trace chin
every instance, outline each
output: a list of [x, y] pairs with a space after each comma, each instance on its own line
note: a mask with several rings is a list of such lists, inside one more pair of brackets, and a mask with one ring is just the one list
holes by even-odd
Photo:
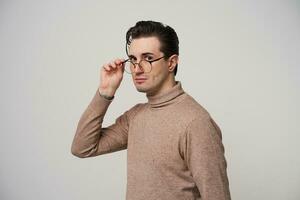
[[155, 89], [156, 88], [155, 85], [147, 83], [148, 82], [145, 82], [141, 84], [135, 83], [134, 84], [135, 86], [137, 91], [140, 92], [149, 94], [153, 92]]
[[144, 93], [148, 92], [148, 89], [146, 88], [141, 87], [137, 86], [136, 87], [137, 91], [140, 92]]

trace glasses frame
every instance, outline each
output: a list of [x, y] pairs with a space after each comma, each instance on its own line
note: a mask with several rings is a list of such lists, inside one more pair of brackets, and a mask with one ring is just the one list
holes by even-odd
[[[140, 64], [142, 61], [145, 61], [150, 63], [151, 68], [149, 72], [146, 72], [142, 71], [145, 73], [150, 73], [152, 70], [152, 63], [157, 61], [161, 59], [166, 57], [167, 56], [163, 56], [156, 59], [152, 60], [148, 61], [150, 60], [141, 59], [139, 62], [135, 63], [130, 60], [130, 58], [129, 58], [122, 62], [122, 64], [126, 64], [124, 63], [129, 62], [134, 65], [134, 69], [136, 69], [137, 65], [136, 67], [137, 64], [139, 68], [140, 66], [140, 69], [143, 69]], [[129, 72], [125, 70], [128, 74], [133, 74], [137, 72]]]

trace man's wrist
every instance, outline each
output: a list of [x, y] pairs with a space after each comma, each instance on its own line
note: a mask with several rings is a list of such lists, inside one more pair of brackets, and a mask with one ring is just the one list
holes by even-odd
[[100, 95], [101, 96], [106, 99], [109, 100], [113, 100], [114, 99], [114, 95], [110, 96], [112, 95], [109, 95], [105, 94], [100, 91], [100, 87], [98, 90], [98, 91]]

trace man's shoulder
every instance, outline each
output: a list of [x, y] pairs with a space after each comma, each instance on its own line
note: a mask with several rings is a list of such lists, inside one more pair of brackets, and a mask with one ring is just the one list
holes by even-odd
[[185, 93], [185, 96], [183, 100], [174, 107], [175, 109], [173, 114], [176, 119], [182, 124], [185, 124], [186, 126], [196, 119], [199, 120], [207, 119], [210, 118], [210, 114], [206, 108], [200, 103], [187, 93]]
[[211, 124], [217, 129], [220, 131], [220, 129], [219, 127], [206, 108], [197, 101], [191, 96], [189, 94], [185, 94], [187, 95], [182, 104], [180, 112], [184, 113], [185, 118], [184, 119], [186, 125], [189, 126], [189, 125], [194, 123], [207, 124]]
[[187, 92], [186, 95], [185, 99], [181, 102], [181, 106], [182, 112], [185, 112], [190, 115], [193, 116], [197, 115], [198, 116], [205, 116], [209, 115], [209, 113], [207, 109], [200, 103], [196, 100], [190, 95]]

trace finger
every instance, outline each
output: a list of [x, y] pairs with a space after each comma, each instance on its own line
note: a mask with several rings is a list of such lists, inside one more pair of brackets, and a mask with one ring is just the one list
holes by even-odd
[[106, 71], [110, 71], [111, 69], [109, 65], [110, 64], [105, 64], [104, 66], [103, 64], [103, 69]]
[[119, 65], [124, 64], [122, 63], [126, 60], [124, 59], [116, 59], [115, 62], [118, 66]]
[[117, 65], [116, 65], [115, 61], [111, 61], [109, 64], [111, 68], [116, 69]]

